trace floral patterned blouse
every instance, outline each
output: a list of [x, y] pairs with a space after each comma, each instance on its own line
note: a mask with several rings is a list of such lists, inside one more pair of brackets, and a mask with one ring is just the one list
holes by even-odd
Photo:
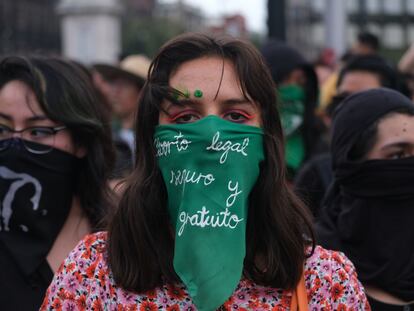
[[[112, 275], [105, 258], [106, 232], [100, 232], [86, 237], [70, 254], [58, 271], [47, 291], [41, 310], [102, 310], [119, 311], [123, 310], [152, 311], [162, 310], [173, 311], [183, 310], [190, 311], [196, 309], [185, 287], [180, 284], [163, 286], [142, 294], [127, 291], [116, 286]], [[312, 256], [305, 261], [305, 282], [308, 293], [309, 310], [370, 310], [363, 288], [358, 280], [353, 264], [341, 253], [326, 250], [318, 246]], [[278, 311], [289, 310], [292, 292], [285, 290], [260, 286], [247, 279], [242, 279], [233, 294], [220, 309], [225, 310], [273, 310]]]

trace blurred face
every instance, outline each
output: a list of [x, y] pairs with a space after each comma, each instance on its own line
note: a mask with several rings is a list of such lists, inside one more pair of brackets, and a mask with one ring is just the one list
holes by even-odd
[[341, 94], [346, 93], [350, 94], [362, 91], [381, 87], [380, 77], [376, 74], [370, 72], [364, 71], [352, 71], [345, 74], [341, 82], [341, 83], [338, 87], [338, 93]]
[[111, 84], [107, 81], [105, 79], [102, 75], [102, 74], [95, 70], [93, 70], [92, 73], [92, 77], [94, 85], [102, 94], [105, 98], [110, 98], [112, 95], [112, 88]]
[[[2, 89], [0, 89], [0, 124], [8, 127], [13, 130], [20, 130], [35, 127], [57, 127], [62, 125], [49, 119], [43, 111], [42, 111], [33, 91], [28, 86], [22, 82], [15, 80], [4, 85]], [[76, 156], [80, 157], [84, 156], [84, 152], [83, 148], [76, 148], [74, 143], [68, 130], [65, 129], [57, 132], [52, 140], [52, 144], [55, 148], [69, 153]], [[20, 137], [21, 133], [15, 133], [13, 137]]]
[[321, 65], [316, 65], [315, 68], [314, 67], [318, 80], [319, 86], [322, 86], [325, 81], [330, 77], [333, 71], [329, 66]]
[[[256, 126], [260, 126], [261, 122], [260, 112], [257, 104], [250, 98], [244, 98], [236, 73], [231, 62], [225, 60], [223, 69], [223, 59], [216, 57], [204, 57], [183, 63], [171, 76], [169, 82], [170, 86], [184, 93], [188, 92], [188, 98], [179, 98], [180, 105], [174, 104], [166, 100], [161, 104], [164, 111], [160, 111], [159, 124], [178, 124], [195, 122], [209, 115], [215, 115], [226, 120], [237, 123]], [[194, 95], [198, 89], [203, 95], [198, 97]], [[224, 68], [221, 84], [220, 86], [221, 75]]]
[[414, 116], [412, 116], [401, 114], [393, 114], [384, 119], [378, 124], [377, 141], [367, 156], [367, 159], [396, 159], [414, 156]]
[[290, 85], [296, 85], [302, 87], [304, 87], [306, 84], [306, 76], [305, 72], [301, 69], [297, 68], [299, 69], [295, 69], [282, 81], [281, 85], [283, 86]]
[[112, 91], [111, 101], [113, 110], [116, 116], [121, 119], [125, 118], [129, 118], [134, 115], [135, 111], [136, 111], [140, 92], [140, 90], [137, 86], [136, 83], [128, 79], [122, 78], [117, 78], [111, 81]]
[[365, 44], [358, 42], [356, 42], [352, 47], [352, 53], [356, 55], [369, 55], [374, 54], [377, 52], [369, 46]]

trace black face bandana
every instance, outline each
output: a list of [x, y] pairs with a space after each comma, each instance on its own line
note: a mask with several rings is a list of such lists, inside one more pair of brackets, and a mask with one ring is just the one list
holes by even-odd
[[320, 243], [327, 248], [343, 251], [354, 263], [361, 281], [378, 287], [404, 300], [414, 300], [414, 232], [413, 228], [414, 210], [414, 157], [395, 160], [381, 160], [353, 161], [350, 157], [350, 152], [360, 133], [388, 113], [402, 108], [414, 111], [414, 105], [409, 99], [398, 93], [387, 89], [375, 89], [350, 96], [340, 106], [333, 122], [332, 149], [334, 179], [326, 198], [320, 221], [317, 225], [317, 234]]
[[4, 151], [0, 151], [0, 241], [8, 251], [10, 255], [25, 275], [29, 276], [36, 270], [45, 258], [68, 215], [74, 194], [77, 169], [80, 160], [68, 153], [55, 149], [46, 154], [32, 154], [23, 147], [21, 140], [14, 140], [10, 147]]

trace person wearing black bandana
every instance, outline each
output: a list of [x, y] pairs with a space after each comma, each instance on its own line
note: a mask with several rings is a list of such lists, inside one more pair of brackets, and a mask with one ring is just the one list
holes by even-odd
[[317, 227], [317, 236], [320, 243], [326, 248], [343, 251], [354, 263], [361, 281], [365, 287], [373, 310], [409, 310], [414, 307], [414, 232], [412, 228], [412, 222], [414, 215], [414, 105], [408, 98], [397, 92], [383, 87], [357, 93], [346, 98], [338, 108], [334, 117], [331, 151], [334, 180], [327, 194], [321, 217]]
[[97, 229], [111, 202], [111, 196], [107, 186], [107, 176], [110, 171], [113, 155], [110, 129], [100, 108], [90, 81], [83, 71], [72, 62], [51, 58], [37, 58], [7, 57], [0, 60], [0, 289], [0, 309], [5, 310], [35, 310], [39, 308], [47, 287], [62, 261], [83, 236]]

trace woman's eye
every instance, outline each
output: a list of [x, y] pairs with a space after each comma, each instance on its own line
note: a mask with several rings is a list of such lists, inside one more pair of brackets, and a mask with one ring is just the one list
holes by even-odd
[[229, 121], [237, 123], [241, 123], [245, 122], [251, 118], [250, 116], [244, 113], [239, 112], [234, 112], [234, 111], [228, 113], [223, 117]]
[[395, 153], [394, 153], [389, 156], [390, 159], [401, 159], [409, 156], [407, 154], [406, 155], [404, 151], [400, 151]]
[[3, 136], [10, 134], [11, 132], [10, 128], [9, 128], [5, 126], [0, 125], [0, 136], [1, 136], [5, 135]]
[[51, 130], [46, 128], [32, 128], [30, 131], [30, 136], [34, 138], [41, 138], [48, 137], [52, 135], [53, 135], [53, 131], [52, 133]]
[[179, 115], [176, 117], [172, 118], [172, 121], [175, 123], [179, 124], [188, 123], [192, 123], [198, 120], [198, 118], [196, 115], [192, 114], [181, 114], [183, 115]]

